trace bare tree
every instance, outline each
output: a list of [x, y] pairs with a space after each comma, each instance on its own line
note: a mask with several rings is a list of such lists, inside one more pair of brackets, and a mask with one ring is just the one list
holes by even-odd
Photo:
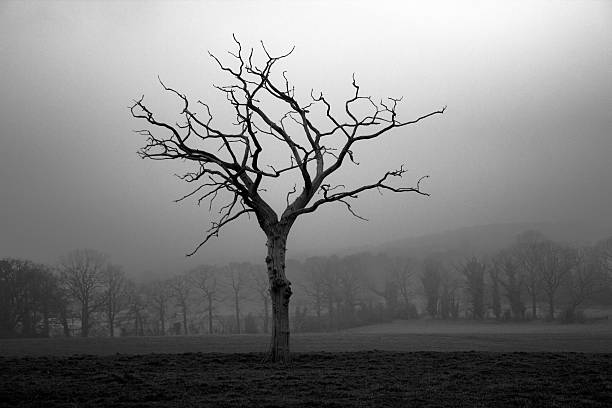
[[168, 280], [157, 280], [148, 285], [147, 292], [148, 297], [156, 315], [159, 326], [159, 330], [155, 330], [162, 336], [166, 334], [166, 325], [168, 306], [169, 300], [172, 296]]
[[612, 282], [612, 236], [600, 241], [596, 246], [599, 260], [602, 268], [607, 274], [608, 282]]
[[132, 281], [128, 280], [126, 284], [126, 292], [128, 296], [128, 302], [127, 302], [129, 314], [133, 320], [134, 324], [134, 334], [138, 336], [144, 336], [145, 332], [145, 326], [147, 319], [147, 300], [145, 287], [141, 285], [137, 285]]
[[267, 274], [265, 268], [254, 267], [254, 277], [253, 281], [255, 285], [255, 289], [259, 297], [262, 302], [263, 312], [262, 321], [263, 319], [263, 333], [269, 333], [270, 310], [269, 303], [270, 299], [269, 290], [269, 284]]
[[570, 271], [567, 277], [567, 285], [568, 293], [564, 319], [567, 321], [573, 321], [576, 317], [576, 310], [593, 295], [604, 288], [606, 283], [606, 272], [602, 267], [597, 248], [590, 247], [572, 250], [575, 256], [574, 266]]
[[359, 302], [359, 296], [363, 288], [363, 282], [364, 276], [362, 269], [364, 265], [363, 254], [355, 254], [343, 258], [341, 262], [336, 265], [337, 293], [340, 303], [339, 307], [340, 317], [340, 323], [345, 326], [354, 324], [355, 319], [355, 309]]
[[[48, 337], [50, 328], [49, 319], [54, 315], [58, 316], [62, 300], [57, 278], [48, 267], [26, 260], [7, 258], [0, 260], [0, 337], [20, 335], [26, 337], [42, 335]], [[42, 331], [38, 330], [42, 325]]]
[[325, 279], [324, 279], [326, 271], [325, 267], [327, 262], [323, 257], [310, 257], [305, 260], [304, 264], [304, 268], [307, 272], [306, 281], [302, 288], [312, 300], [314, 304], [314, 309], [317, 320], [320, 324], [322, 317], [325, 289]]
[[247, 263], [229, 263], [228, 268], [229, 272], [228, 283], [232, 293], [232, 297], [234, 305], [234, 310], [236, 322], [236, 331], [239, 335], [241, 332], [241, 303], [246, 297], [245, 291], [247, 283], [248, 275], [251, 271], [251, 265]]
[[192, 287], [191, 283], [185, 274], [181, 274], [171, 278], [168, 282], [172, 295], [181, 311], [183, 323], [183, 332], [186, 336], [188, 333], [188, 317], [190, 302], [190, 298], [192, 291]]
[[[156, 160], [179, 160], [195, 163], [195, 169], [180, 176], [185, 181], [197, 186], [179, 200], [196, 197], [199, 202], [210, 198], [209, 210], [217, 197], [227, 198], [227, 203], [220, 206], [220, 215], [191, 254], [195, 252], [211, 238], [217, 236], [223, 227], [245, 215], [254, 215], [267, 239], [268, 252], [266, 258], [273, 312], [273, 323], [269, 357], [270, 361], [289, 361], [289, 300], [292, 294], [291, 285], [285, 274], [286, 243], [290, 230], [299, 216], [312, 213], [325, 204], [340, 203], [355, 216], [350, 200], [369, 190], [429, 195], [420, 188], [421, 177], [412, 188], [394, 185], [391, 180], [405, 175], [407, 171], [403, 166], [386, 172], [372, 182], [350, 187], [330, 182], [330, 177], [348, 162], [357, 163], [354, 150], [357, 145], [380, 138], [394, 130], [411, 125], [434, 115], [443, 113], [444, 109], [431, 112], [412, 120], [400, 120], [396, 109], [401, 99], [391, 98], [377, 102], [371, 96], [363, 96], [354, 77], [352, 83], [354, 94], [342, 105], [342, 114], [333, 112], [331, 104], [321, 91], [317, 96], [313, 91], [308, 102], [300, 102], [286, 74], [272, 75], [273, 67], [293, 51], [277, 56], [272, 56], [263, 45], [264, 63], [257, 64], [253, 48], [246, 53], [234, 36], [238, 51], [229, 53], [235, 60], [234, 66], [227, 65], [214, 55], [210, 55], [222, 70], [234, 81], [228, 85], [216, 87], [233, 107], [236, 119], [232, 129], [226, 130], [215, 125], [209, 105], [198, 100], [199, 109], [192, 107], [185, 95], [161, 82], [163, 88], [177, 97], [181, 104], [182, 123], [158, 119], [144, 102], [144, 97], [135, 101], [131, 108], [132, 115], [150, 126], [138, 132], [147, 138], [147, 143], [140, 151], [141, 157]], [[290, 173], [298, 174], [299, 182], [285, 195], [287, 207], [279, 215], [261, 195], [264, 183]], [[282, 145], [288, 156], [288, 162], [264, 162], [273, 155], [263, 153]], [[287, 109], [280, 117], [275, 114], [279, 105]]]
[[477, 320], [482, 320], [484, 317], [484, 302], [485, 286], [484, 279], [486, 268], [485, 264], [477, 259], [476, 257], [472, 257], [467, 262], [462, 269], [463, 274], [465, 278], [466, 287], [470, 300], [472, 311], [472, 317]]
[[127, 306], [128, 300], [128, 293], [127, 278], [120, 266], [109, 264], [102, 273], [101, 282], [102, 293], [104, 305], [104, 313], [107, 319], [110, 337], [114, 337], [116, 316], [123, 308]]
[[497, 267], [493, 267], [488, 270], [491, 283], [491, 308], [496, 319], [499, 320], [502, 315], [501, 306], [500, 283], [500, 271]]
[[207, 265], [201, 265], [189, 272], [189, 279], [196, 288], [200, 290], [203, 295], [206, 306], [205, 308], [208, 315], [208, 333], [213, 334], [213, 323], [214, 303], [219, 300], [218, 296], [217, 279], [214, 267]]
[[382, 290], [377, 286], [377, 282], [372, 282], [368, 284], [369, 290], [378, 296], [384, 299], [386, 312], [393, 318], [397, 315], [398, 311], [399, 283], [398, 282], [404, 268], [403, 260], [397, 257], [395, 258], [390, 258], [385, 255], [378, 255], [375, 260], [379, 267], [382, 267], [384, 274], [384, 280]]
[[421, 277], [421, 281], [424, 291], [426, 299], [426, 309], [430, 317], [434, 318], [438, 316], [439, 312], [438, 304], [440, 299], [440, 289], [442, 282], [442, 275], [441, 277], [442, 266], [440, 261], [432, 257], [429, 258], [424, 261], [424, 270]]
[[519, 263], [515, 255], [511, 250], [505, 249], [497, 253], [493, 258], [493, 268], [497, 270], [497, 280], [505, 290], [506, 297], [509, 303], [513, 319], [524, 319], [525, 315], [525, 306], [522, 299], [523, 277], [520, 273], [519, 268]]
[[392, 271], [393, 281], [396, 285], [405, 307], [408, 307], [411, 303], [411, 297], [413, 296], [412, 281], [416, 271], [416, 264], [415, 260], [408, 258], [409, 259], [396, 258]]
[[532, 318], [537, 318], [537, 300], [541, 290], [542, 282], [542, 277], [540, 269], [540, 260], [541, 249], [547, 239], [540, 231], [528, 230], [518, 235], [513, 248], [518, 261], [524, 273], [524, 285], [531, 300], [531, 310]]
[[555, 303], [556, 293], [563, 283], [574, 266], [576, 261], [570, 248], [566, 248], [559, 245], [552, 241], [547, 241], [542, 243], [539, 247], [538, 267], [541, 275], [543, 289], [548, 301], [548, 317], [551, 321], [555, 316]]
[[101, 293], [103, 278], [103, 274], [107, 265], [108, 256], [95, 250], [89, 249], [78, 249], [69, 253], [60, 260], [60, 278], [62, 283], [66, 288], [71, 298], [77, 302], [80, 310], [81, 328], [81, 336], [87, 337], [92, 323], [90, 318], [92, 313], [100, 308], [103, 303]]

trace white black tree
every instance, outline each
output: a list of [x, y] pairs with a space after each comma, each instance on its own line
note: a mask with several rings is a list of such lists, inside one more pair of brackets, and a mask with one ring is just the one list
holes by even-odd
[[[377, 139], [392, 131], [444, 112], [445, 108], [428, 113], [412, 120], [400, 120], [396, 109], [401, 99], [392, 98], [376, 101], [370, 96], [362, 96], [354, 75], [352, 83], [354, 94], [341, 106], [342, 114], [333, 113], [332, 106], [324, 94], [311, 92], [308, 103], [300, 103], [285, 73], [273, 76], [273, 68], [281, 60], [289, 56], [293, 50], [278, 56], [271, 55], [262, 43], [263, 63], [258, 65], [254, 60], [254, 50], [246, 51], [234, 36], [237, 50], [229, 53], [236, 62], [231, 66], [225, 64], [213, 54], [209, 54], [223, 71], [232, 79], [232, 84], [216, 87], [233, 107], [235, 118], [228, 131], [216, 126], [210, 107], [200, 100], [194, 108], [185, 95], [161, 82], [162, 88], [177, 97], [182, 107], [180, 124], [159, 120], [140, 97], [131, 107], [132, 116], [148, 123], [150, 127], [136, 132], [147, 137], [147, 143], [139, 152], [141, 157], [156, 160], [179, 160], [194, 163], [195, 169], [179, 176], [183, 180], [195, 186], [191, 192], [176, 201], [194, 197], [199, 203], [209, 199], [211, 203], [220, 197], [228, 198], [228, 202], [220, 206], [219, 216], [190, 255], [212, 238], [217, 236], [222, 228], [245, 215], [254, 215], [267, 238], [267, 267], [273, 311], [272, 336], [268, 360], [285, 362], [289, 361], [289, 301], [292, 291], [285, 274], [286, 241], [291, 228], [298, 217], [315, 211], [325, 204], [341, 202], [351, 214], [361, 218], [353, 210], [351, 203], [359, 194], [371, 190], [428, 195], [420, 186], [421, 178], [412, 187], [396, 186], [391, 181], [407, 174], [404, 166], [386, 172], [371, 182], [352, 188], [330, 182], [330, 177], [348, 162], [357, 164], [353, 150], [356, 145]], [[291, 173], [298, 174], [300, 182], [285, 195], [287, 206], [279, 215], [262, 196], [263, 184]], [[283, 146], [289, 157], [285, 165], [266, 163], [270, 143]], [[285, 106], [284, 113], [275, 118], [277, 106]]]

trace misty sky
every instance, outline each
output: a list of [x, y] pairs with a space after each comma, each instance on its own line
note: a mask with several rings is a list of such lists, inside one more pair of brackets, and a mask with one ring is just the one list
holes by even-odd
[[579, 221], [612, 230], [612, 2], [556, 2], [333, 2], [230, 1], [226, 2], [5, 2], [0, 5], [0, 255], [52, 263], [69, 250], [88, 246], [110, 254], [114, 262], [125, 265], [128, 272], [175, 272], [195, 263], [265, 258], [265, 238], [253, 219], [234, 224], [191, 259], [185, 259], [210, 223], [208, 211], [192, 202], [172, 203], [188, 190], [173, 174], [181, 168], [178, 163], [142, 161], [135, 153], [145, 140], [131, 131], [143, 126], [130, 116], [127, 106], [142, 95], [165, 111], [178, 113], [157, 84], [157, 76], [195, 100], [206, 100], [218, 114], [216, 121], [231, 120], [223, 97], [211, 85], [229, 82], [207, 55], [208, 50], [226, 59], [234, 46], [232, 32], [248, 47], [257, 47], [260, 39], [277, 54], [295, 45], [294, 54], [282, 64], [304, 102], [312, 89], [324, 91], [338, 102], [351, 96], [351, 76], [354, 71], [365, 95], [405, 97], [398, 110], [405, 121], [446, 105], [447, 112], [411, 127], [405, 127], [358, 151], [359, 166], [346, 169], [344, 183], [352, 185], [372, 181], [386, 170], [404, 164], [409, 170], [406, 185], [425, 173], [432, 176], [423, 187], [431, 196], [363, 194], [353, 207], [370, 222], [362, 222], [349, 215], [340, 204], [299, 219], [290, 236], [288, 256], [338, 248], [376, 244], [403, 237], [480, 224], [504, 222], [542, 222]]

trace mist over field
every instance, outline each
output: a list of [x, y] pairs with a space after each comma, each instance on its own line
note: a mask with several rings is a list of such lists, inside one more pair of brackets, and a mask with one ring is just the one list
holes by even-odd
[[[355, 152], [359, 166], [350, 165], [337, 181], [355, 186], [403, 163], [408, 170], [403, 183], [410, 186], [422, 175], [432, 176], [422, 184], [429, 197], [364, 192], [353, 206], [369, 223], [353, 218], [341, 204], [331, 205], [298, 220], [288, 242], [288, 256], [313, 255], [471, 226], [504, 223], [546, 223], [580, 225], [585, 231], [580, 238], [595, 241], [609, 235], [612, 221], [612, 188], [609, 182], [611, 141], [610, 20], [612, 10], [608, 2], [453, 3], [386, 2], [379, 7], [366, 2], [337, 3], [299, 2], [292, 5], [264, 2], [151, 3], [59, 2], [5, 2], [0, 6], [2, 71], [0, 188], [0, 255], [26, 258], [52, 264], [73, 248], [93, 248], [109, 254], [132, 275], [165, 274], [199, 264], [249, 260], [263, 262], [265, 238], [252, 218], [237, 221], [190, 259], [184, 257], [202, 238], [211, 221], [206, 206], [199, 207], [192, 202], [172, 203], [188, 190], [173, 174], [182, 170], [180, 163], [141, 161], [135, 153], [145, 140], [131, 131], [142, 126], [130, 116], [128, 106], [142, 94], [170, 120], [178, 120], [178, 103], [159, 86], [157, 76], [193, 99], [208, 102], [220, 125], [233, 120], [225, 98], [211, 86], [230, 82], [207, 54], [208, 50], [228, 62], [234, 46], [231, 33], [261, 55], [260, 39], [274, 54], [296, 49], [277, 69], [286, 70], [300, 100], [308, 102], [311, 90], [324, 92], [339, 106], [352, 95], [351, 76], [354, 72], [364, 93], [376, 99], [404, 96], [397, 112], [405, 121], [446, 105], [446, 114], [400, 130]], [[283, 179], [269, 193], [280, 209], [292, 181]]]
[[0, 10], [0, 406], [535, 406], [612, 406], [612, 96], [612, 3], [605, 1], [458, 2], [444, 1], [260, 1], [86, 1], [3, 1]]

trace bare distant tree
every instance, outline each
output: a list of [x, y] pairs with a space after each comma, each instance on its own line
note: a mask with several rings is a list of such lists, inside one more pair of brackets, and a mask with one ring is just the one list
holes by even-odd
[[493, 258], [493, 268], [497, 270], [497, 280], [505, 290], [506, 297], [510, 305], [512, 316], [515, 319], [524, 319], [525, 315], [525, 306], [522, 298], [523, 278], [520, 273], [520, 265], [513, 251], [505, 249], [498, 252]]
[[384, 273], [384, 278], [383, 287], [379, 288], [375, 282], [369, 284], [369, 290], [378, 296], [384, 299], [387, 312], [392, 317], [396, 316], [398, 309], [399, 285], [398, 279], [401, 275], [404, 266], [403, 261], [399, 258], [390, 258], [385, 255], [380, 255], [376, 257], [375, 261], [379, 267], [381, 267]]
[[325, 258], [319, 257], [309, 257], [304, 262], [304, 268], [307, 272], [305, 285], [303, 285], [303, 289], [312, 300], [314, 304], [314, 310], [317, 317], [317, 322], [321, 322], [325, 298], [325, 275], [330, 272], [325, 269], [328, 262]]
[[421, 282], [424, 290], [426, 301], [426, 309], [430, 317], [434, 318], [438, 316], [439, 312], [438, 304], [440, 299], [440, 289], [442, 282], [442, 266], [440, 261], [432, 257], [425, 260], [423, 273], [421, 277]]
[[411, 298], [413, 295], [412, 281], [417, 269], [417, 265], [415, 259], [396, 258], [392, 272], [393, 280], [396, 285], [405, 306], [408, 307], [411, 303]]
[[128, 281], [123, 271], [120, 266], [109, 264], [102, 273], [101, 281], [101, 285], [104, 307], [104, 311], [108, 324], [110, 337], [114, 337], [115, 325], [116, 317], [119, 312], [127, 306], [128, 300]]
[[201, 265], [190, 271], [189, 278], [195, 288], [199, 289], [204, 297], [206, 305], [206, 311], [208, 315], [208, 333], [213, 334], [213, 314], [215, 309], [214, 304], [220, 300], [218, 292], [216, 272], [214, 267], [207, 265]]
[[43, 335], [49, 337], [49, 321], [52, 316], [58, 316], [63, 300], [57, 278], [47, 266], [35, 263], [28, 260], [6, 258], [0, 260], [0, 337], [20, 335], [26, 337]]
[[[391, 183], [391, 179], [403, 177], [407, 171], [403, 166], [386, 172], [372, 181], [351, 187], [331, 183], [330, 178], [348, 162], [357, 163], [354, 151], [356, 146], [381, 137], [396, 129], [405, 127], [437, 114], [442, 114], [444, 109], [431, 112], [412, 120], [399, 120], [397, 109], [400, 97], [377, 101], [369, 96], [363, 96], [354, 77], [352, 82], [354, 93], [341, 107], [342, 114], [333, 111], [330, 101], [321, 93], [312, 92], [309, 102], [300, 102], [286, 74], [274, 76], [271, 69], [294, 50], [279, 56], [272, 56], [263, 45], [264, 63], [257, 64], [253, 49], [245, 53], [236, 39], [237, 51], [229, 53], [235, 58], [235, 66], [227, 65], [211, 54], [221, 70], [228, 74], [233, 83], [216, 87], [233, 107], [236, 118], [233, 129], [224, 129], [215, 124], [209, 106], [199, 101], [199, 111], [191, 105], [185, 95], [162, 83], [163, 88], [176, 96], [181, 104], [182, 123], [158, 119], [140, 97], [130, 109], [133, 116], [146, 122], [150, 128], [138, 132], [147, 137], [147, 144], [140, 152], [142, 157], [157, 160], [179, 160], [195, 163], [195, 169], [183, 175], [182, 179], [197, 186], [181, 199], [197, 196], [198, 202], [223, 196], [229, 200], [221, 208], [221, 217], [214, 222], [192, 254], [211, 238], [217, 236], [223, 227], [245, 215], [254, 215], [267, 238], [268, 253], [266, 259], [273, 310], [273, 324], [269, 360], [276, 361], [289, 361], [289, 300], [292, 293], [290, 283], [285, 274], [286, 243], [291, 228], [300, 215], [312, 213], [325, 204], [340, 203], [355, 216], [350, 200], [369, 190], [428, 195], [420, 189], [420, 178], [413, 187], [401, 187]], [[280, 216], [260, 194], [265, 183], [290, 173], [297, 174], [301, 181], [285, 195], [287, 205]], [[288, 156], [286, 161], [264, 162], [272, 156], [267, 152], [280, 146], [284, 148]], [[276, 108], [285, 107], [285, 113], [278, 116]], [[159, 131], [156, 135], [150, 129]]]
[[551, 321], [555, 316], [555, 301], [557, 292], [572, 269], [575, 265], [576, 257], [572, 254], [572, 250], [549, 240], [543, 243], [539, 247], [539, 268], [541, 276], [543, 289], [548, 301], [548, 317]]
[[181, 274], [172, 278], [168, 282], [172, 295], [181, 311], [183, 323], [183, 332], [186, 336], [188, 333], [188, 318], [190, 299], [193, 287], [186, 274]]
[[576, 318], [576, 310], [580, 306], [593, 295], [604, 288], [606, 283], [606, 272], [602, 267], [597, 248], [587, 247], [588, 248], [573, 249], [575, 257], [574, 267], [570, 271], [567, 277], [568, 297], [564, 318], [570, 321]]
[[77, 302], [80, 311], [81, 327], [81, 336], [87, 337], [92, 323], [90, 318], [92, 313], [100, 308], [103, 303], [103, 299], [101, 296], [103, 278], [103, 274], [107, 266], [108, 255], [102, 253], [92, 249], [78, 249], [69, 253], [60, 260], [60, 280], [67, 290], [71, 298]]
[[363, 287], [363, 276], [361, 268], [363, 267], [363, 259], [361, 254], [348, 256], [343, 258], [341, 262], [336, 265], [337, 269], [336, 274], [338, 292], [337, 293], [342, 306], [340, 310], [343, 324], [351, 324], [355, 317], [355, 309], [359, 300], [359, 295]]
[[501, 305], [500, 284], [500, 277], [501, 271], [496, 267], [490, 267], [488, 271], [491, 283], [491, 308], [496, 319], [499, 320], [502, 315]]
[[128, 280], [126, 284], [126, 292], [128, 295], [128, 311], [134, 323], [134, 334], [138, 336], [144, 336], [145, 332], [145, 326], [147, 318], [147, 299], [145, 287], [142, 285], [137, 285], [133, 282]]
[[159, 325], [159, 332], [162, 336], [166, 334], [166, 325], [168, 306], [169, 301], [172, 295], [169, 283], [167, 280], [156, 280], [148, 285], [147, 290], [148, 297], [156, 315]]
[[517, 236], [513, 249], [517, 260], [524, 273], [524, 285], [531, 300], [531, 314], [533, 319], [537, 318], [537, 300], [541, 290], [542, 284], [542, 276], [540, 268], [540, 259], [542, 251], [542, 247], [546, 245], [547, 238], [538, 231], [530, 230], [522, 233]]
[[483, 320], [485, 310], [484, 307], [485, 283], [484, 279], [486, 268], [485, 264], [477, 259], [476, 257], [471, 257], [461, 269], [465, 278], [466, 287], [469, 297], [472, 310], [472, 317], [477, 320]]
[[229, 271], [228, 278], [228, 282], [232, 295], [234, 306], [234, 310], [236, 322], [236, 331], [239, 335], [241, 332], [241, 302], [246, 299], [246, 289], [248, 277], [251, 272], [251, 265], [247, 263], [231, 263], [227, 266]]
[[269, 333], [270, 310], [269, 303], [270, 299], [269, 292], [269, 284], [267, 274], [265, 268], [254, 267], [254, 276], [253, 281], [255, 285], [255, 289], [259, 297], [262, 302], [263, 312], [263, 333]]
[[608, 282], [612, 282], [612, 236], [599, 242], [596, 246], [598, 255], [598, 259], [600, 260], [601, 266], [607, 273], [608, 278]]

